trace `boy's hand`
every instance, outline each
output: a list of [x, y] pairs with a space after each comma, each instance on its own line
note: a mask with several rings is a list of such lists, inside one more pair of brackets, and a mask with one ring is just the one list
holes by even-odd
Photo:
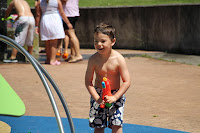
[[98, 104], [103, 105], [105, 104], [105, 101], [103, 99], [101, 103]]
[[104, 99], [103, 101], [102, 98], [99, 98], [96, 102], [101, 105], [105, 103]]
[[114, 96], [107, 96], [106, 94], [105, 99], [105, 101], [110, 104], [116, 102], [117, 100], [118, 99]]

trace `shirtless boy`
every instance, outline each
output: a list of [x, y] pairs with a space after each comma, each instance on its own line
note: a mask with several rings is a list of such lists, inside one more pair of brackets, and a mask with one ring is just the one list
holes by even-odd
[[[130, 86], [130, 78], [127, 66], [124, 58], [121, 54], [111, 48], [116, 42], [115, 34], [115, 30], [110, 24], [101, 23], [95, 28], [94, 33], [94, 46], [97, 51], [94, 55], [91, 56], [88, 62], [88, 65], [85, 77], [85, 84], [91, 96], [90, 105], [89, 121], [90, 127], [95, 128], [94, 133], [103, 133], [105, 128], [107, 127], [107, 121], [108, 123], [108, 127], [111, 128], [113, 133], [122, 133], [123, 117], [124, 108], [125, 100], [125, 93]], [[102, 100], [101, 96], [102, 94], [102, 81], [103, 77], [107, 77], [110, 81], [112, 96], [105, 96], [105, 100]], [[100, 108], [99, 104], [100, 105], [106, 102], [114, 104], [109, 108]], [[93, 85], [93, 79], [95, 73], [95, 79]], [[122, 83], [120, 86], [120, 79], [122, 79]]]
[[[15, 9], [18, 15], [17, 22], [14, 22], [18, 24], [17, 25], [15, 32], [15, 41], [21, 45], [22, 46], [24, 46], [26, 44], [28, 47], [28, 51], [31, 55], [32, 54], [33, 48], [33, 43], [35, 27], [35, 20], [30, 8], [29, 4], [24, 0], [12, 0], [7, 9], [5, 14], [5, 18], [7, 18], [10, 14], [13, 8]], [[18, 52], [17, 49], [13, 48], [12, 51], [11, 57], [9, 59], [3, 60], [4, 62], [9, 63], [15, 63], [19, 61], [16, 59], [17, 53]]]

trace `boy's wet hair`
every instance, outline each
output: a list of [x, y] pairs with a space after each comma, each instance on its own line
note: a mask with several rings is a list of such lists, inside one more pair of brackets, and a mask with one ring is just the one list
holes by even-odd
[[100, 22], [99, 26], [98, 24], [94, 30], [94, 33], [100, 33], [108, 35], [111, 40], [113, 40], [115, 37], [115, 28], [111, 25], [107, 23], [102, 22], [101, 24]]

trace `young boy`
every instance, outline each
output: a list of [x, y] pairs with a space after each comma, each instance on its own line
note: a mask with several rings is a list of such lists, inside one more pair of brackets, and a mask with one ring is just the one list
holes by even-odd
[[[108, 120], [108, 127], [111, 128], [113, 133], [122, 133], [123, 116], [125, 100], [126, 99], [124, 94], [130, 86], [130, 78], [127, 66], [124, 57], [116, 51], [111, 48], [116, 43], [115, 33], [115, 29], [110, 25], [105, 23], [101, 23], [95, 28], [94, 33], [94, 46], [97, 51], [94, 55], [91, 56], [88, 62], [88, 65], [85, 77], [85, 84], [91, 96], [90, 104], [91, 106], [89, 116], [89, 121], [90, 127], [95, 128], [94, 133], [103, 133], [105, 128], [107, 127], [107, 118]], [[104, 100], [101, 99], [102, 93], [102, 81], [103, 77], [109, 78], [112, 96], [105, 96]], [[113, 103], [110, 108], [104, 107], [106, 108], [100, 108], [100, 105], [104, 104], [105, 102], [109, 103]], [[93, 78], [95, 72], [95, 81], [93, 86]], [[123, 82], [120, 86], [120, 76]]]

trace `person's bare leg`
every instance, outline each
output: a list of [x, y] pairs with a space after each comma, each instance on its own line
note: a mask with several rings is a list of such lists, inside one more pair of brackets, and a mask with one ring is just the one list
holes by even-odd
[[59, 56], [61, 56], [62, 52], [61, 50], [62, 50], [63, 41], [60, 41], [60, 43], [58, 47], [58, 50], [56, 55]]
[[28, 51], [32, 56], [33, 50], [33, 46], [28, 46]]
[[67, 35], [65, 35], [64, 41], [65, 49], [64, 53], [68, 53], [67, 48], [68, 50], [69, 42], [69, 36]]
[[112, 133], [122, 133], [123, 131], [122, 132], [122, 127], [120, 126], [114, 126], [113, 124], [112, 129]]
[[16, 59], [16, 58], [18, 51], [17, 49], [13, 48], [12, 51], [10, 59]]
[[75, 51], [72, 44], [71, 46], [70, 44], [71, 51], [71, 55], [70, 56], [72, 60], [74, 59], [76, 54], [75, 55]]
[[70, 42], [70, 46], [72, 46], [73, 47], [72, 51], [74, 49], [75, 54], [74, 55], [73, 51], [71, 52], [73, 53], [72, 57], [73, 57], [75, 58], [70, 60], [73, 62], [73, 59], [74, 61], [77, 60], [82, 60], [83, 57], [82, 56], [80, 52], [80, 46], [79, 41], [75, 33], [75, 30], [73, 29], [69, 29], [68, 31], [67, 29], [67, 34], [69, 37]]
[[[68, 30], [65, 30], [65, 42], [68, 42], [68, 45], [65, 45], [65, 50], [67, 50], [66, 47], [68, 47], [70, 39], [69, 41], [69, 37]], [[70, 47], [71, 51], [70, 56], [70, 61], [73, 57], [74, 59], [75, 54], [74, 49], [72, 44], [70, 42]]]
[[68, 52], [69, 39], [68, 35], [65, 35], [64, 42], [64, 47], [65, 45], [64, 52], [64, 53], [62, 57], [64, 58], [62, 59], [68, 60], [69, 55]]
[[57, 46], [57, 40], [52, 40], [50, 41], [50, 45], [51, 49], [50, 47], [51, 51], [50, 63], [57, 61], [56, 60]]
[[50, 47], [51, 49], [50, 45], [50, 41], [45, 41], [45, 47], [46, 55], [46, 59], [45, 63], [49, 64], [50, 63], [51, 51]]
[[95, 128], [94, 131], [94, 133], [104, 133], [104, 128]]
[[[58, 44], [60, 44], [60, 42], [61, 40], [59, 39], [52, 40], [50, 41], [50, 50], [51, 50], [50, 64], [55, 64], [55, 65], [58, 65], [58, 64], [55, 64], [56, 61], [56, 53], [57, 53]], [[59, 63], [60, 64], [60, 63]]]

